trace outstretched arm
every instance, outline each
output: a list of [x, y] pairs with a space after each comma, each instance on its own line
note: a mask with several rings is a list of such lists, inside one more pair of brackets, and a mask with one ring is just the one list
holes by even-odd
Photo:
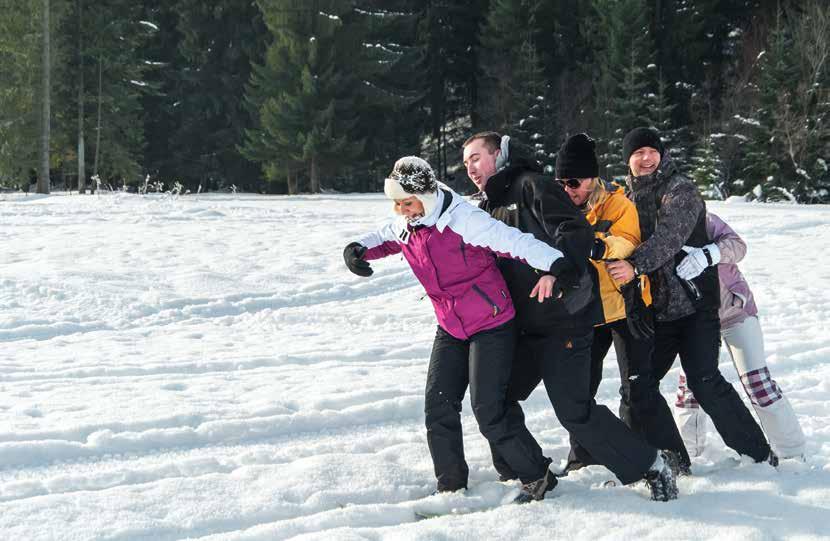
[[402, 252], [398, 237], [403, 231], [393, 222], [376, 231], [363, 236], [358, 242], [362, 245], [366, 247], [365, 260], [375, 260]]
[[449, 226], [462, 237], [463, 241], [468, 244], [487, 248], [500, 256], [524, 261], [534, 268], [547, 272], [551, 270], [552, 266], [563, 257], [562, 252], [543, 242], [538, 240], [531, 234], [522, 232], [497, 220], [484, 211], [465, 202], [454, 210], [454, 218]]

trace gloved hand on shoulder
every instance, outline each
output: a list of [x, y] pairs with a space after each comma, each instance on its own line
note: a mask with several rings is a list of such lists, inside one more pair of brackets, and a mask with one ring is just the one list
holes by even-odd
[[640, 287], [640, 280], [634, 279], [620, 287], [620, 292], [623, 297], [625, 307], [626, 319], [628, 327], [631, 333], [636, 340], [648, 339], [654, 335], [654, 319], [651, 307], [645, 305]]
[[677, 275], [682, 279], [686, 280], [690, 280], [701, 274], [707, 267], [717, 265], [721, 257], [720, 250], [716, 244], [712, 243], [701, 247], [695, 247], [683, 246], [682, 248], [687, 254], [676, 268]]
[[356, 242], [352, 242], [345, 247], [343, 255], [346, 265], [351, 272], [359, 276], [366, 277], [373, 275], [373, 271], [369, 263], [363, 257], [367, 249], [366, 247]]

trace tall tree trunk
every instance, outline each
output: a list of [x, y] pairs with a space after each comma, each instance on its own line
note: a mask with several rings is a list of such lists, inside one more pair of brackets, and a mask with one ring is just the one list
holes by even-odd
[[288, 170], [287, 175], [287, 187], [289, 195], [293, 195], [297, 194], [297, 173], [290, 170]]
[[37, 193], [50, 194], [50, 162], [49, 158], [50, 142], [50, 95], [51, 91], [50, 70], [50, 22], [49, 18], [50, 0], [43, 0], [43, 7], [42, 21], [43, 29], [42, 46], [43, 50], [42, 65], [42, 94], [41, 141], [40, 169], [36, 189]]
[[85, 99], [84, 88], [84, 74], [82, 32], [82, 16], [83, 4], [82, 0], [77, 0], [78, 18], [78, 49], [79, 71], [78, 102], [78, 190], [79, 194], [84, 194], [86, 190], [84, 123], [84, 103]]
[[312, 156], [311, 160], [310, 175], [310, 191], [313, 193], [320, 193], [319, 173], [317, 164], [317, 160], [316, 156]]
[[98, 172], [100, 153], [101, 129], [102, 103], [102, 59], [99, 53], [98, 62], [98, 86], [97, 109], [97, 116], [96, 139], [93, 176], [98, 176]]

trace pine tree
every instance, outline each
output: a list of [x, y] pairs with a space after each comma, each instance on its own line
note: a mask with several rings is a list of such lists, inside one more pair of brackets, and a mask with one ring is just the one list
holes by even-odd
[[261, 0], [259, 4], [274, 40], [265, 57], [266, 69], [256, 68], [249, 87], [251, 105], [258, 108], [258, 126], [248, 131], [243, 151], [248, 158], [260, 162], [266, 175], [273, 180], [300, 163], [307, 167], [311, 192], [320, 192], [320, 175], [330, 173], [352, 161], [362, 152], [364, 141], [356, 136], [355, 127], [362, 102], [359, 91], [363, 42], [357, 26], [348, 24], [351, 8], [343, 9], [340, 2], [315, 1], [311, 4], [286, 0]]
[[721, 161], [716, 151], [712, 136], [711, 135], [703, 138], [697, 148], [691, 160], [692, 164], [692, 170], [691, 177], [700, 188], [704, 198], [713, 199], [725, 199], [729, 194], [724, 184], [724, 178]]
[[554, 15], [555, 6], [538, 0], [497, 0], [489, 11], [487, 19], [482, 29], [482, 70], [486, 77], [482, 84], [488, 97], [483, 106], [483, 115], [487, 128], [510, 134], [534, 148], [537, 158], [544, 163], [548, 170], [552, 170], [556, 152], [561, 137], [557, 115], [554, 90], [546, 71], [546, 66], [551, 64], [552, 53], [546, 54], [540, 44], [553, 45], [548, 36], [550, 21], [558, 20]]
[[420, 50], [419, 59], [413, 66], [413, 71], [423, 82], [423, 97], [414, 104], [422, 112], [424, 135], [421, 152], [427, 157], [439, 177], [460, 190], [470, 185], [463, 179], [459, 178], [453, 183], [448, 177], [449, 163], [459, 164], [460, 145], [478, 122], [478, 61], [479, 39], [478, 32], [484, 16], [484, 2], [480, 0], [428, 0], [424, 2], [413, 2], [421, 7], [415, 11], [420, 20], [417, 31], [417, 42]]
[[688, 173], [688, 152], [687, 147], [688, 129], [675, 127], [674, 112], [678, 105], [671, 101], [669, 86], [659, 71], [656, 86], [656, 93], [648, 93], [648, 111], [645, 115], [648, 119], [648, 125], [655, 128], [660, 133], [661, 139], [676, 164], [684, 173]]
[[0, 0], [3, 15], [0, 19], [0, 56], [3, 60], [0, 64], [0, 78], [3, 82], [3, 89], [0, 93], [0, 186], [28, 188], [30, 172], [36, 165], [36, 155], [37, 147], [34, 143], [38, 133], [38, 67], [40, 63], [40, 4], [36, 2], [19, 2], [12, 0]]
[[97, 176], [110, 186], [129, 184], [137, 185], [142, 178], [144, 137], [142, 96], [153, 91], [152, 83], [144, 78], [149, 68], [142, 48], [156, 33], [155, 25], [141, 17], [142, 7], [126, 0], [110, 0], [106, 3], [80, 2], [73, 1], [61, 27], [66, 53], [56, 72], [59, 123], [57, 130], [62, 168], [68, 169], [77, 165], [81, 149], [80, 136], [84, 135], [84, 175]]
[[610, 178], [626, 175], [627, 167], [622, 161], [622, 139], [627, 131], [637, 126], [650, 125], [652, 118], [651, 105], [656, 76], [656, 66], [653, 62], [654, 51], [652, 37], [649, 29], [648, 4], [641, 0], [592, 0], [598, 16], [597, 33], [607, 37], [606, 42], [600, 42], [597, 57], [601, 59], [599, 66], [600, 73], [596, 88], [597, 105], [601, 119], [598, 131], [600, 153], [599, 158], [606, 168], [606, 175]]
[[360, 26], [364, 39], [364, 66], [362, 91], [365, 96], [365, 105], [355, 128], [360, 138], [365, 138], [364, 151], [347, 174], [341, 175], [339, 186], [345, 189], [355, 189], [361, 191], [380, 191], [394, 161], [403, 155], [420, 153], [420, 145], [424, 116], [416, 104], [422, 103], [426, 95], [424, 80], [414, 75], [413, 65], [419, 64], [422, 50], [418, 45], [418, 3], [404, 0], [362, 0], [355, 3], [355, 13], [350, 23]]
[[784, 18], [783, 12], [779, 9], [776, 19], [775, 26], [770, 34], [767, 50], [762, 52], [758, 67], [758, 79], [754, 87], [757, 93], [758, 106], [756, 118], [737, 117], [744, 126], [749, 140], [746, 154], [744, 174], [748, 181], [747, 188], [754, 191], [762, 199], [792, 198], [790, 180], [793, 173], [781, 159], [783, 141], [777, 137], [780, 108], [787, 110], [790, 106], [783, 101], [791, 98], [790, 91], [791, 81], [797, 78], [797, 70], [791, 61], [792, 47], [792, 36]]
[[259, 168], [243, 157], [237, 149], [246, 128], [251, 127], [251, 119], [243, 101], [244, 87], [250, 78], [250, 63], [261, 61], [267, 32], [259, 10], [253, 3], [241, 4], [234, 0], [225, 0], [206, 3], [196, 0], [177, 0], [173, 5], [178, 33], [181, 37], [177, 51], [181, 64], [180, 69], [167, 74], [175, 77], [170, 99], [177, 105], [171, 109], [176, 121], [169, 140], [170, 148], [180, 159], [177, 177], [195, 189], [200, 185], [207, 189], [235, 185], [242, 189], [256, 190], [259, 185]]

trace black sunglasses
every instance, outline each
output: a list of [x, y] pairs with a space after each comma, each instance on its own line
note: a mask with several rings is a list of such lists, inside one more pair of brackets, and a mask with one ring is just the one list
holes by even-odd
[[563, 187], [569, 187], [573, 189], [578, 189], [581, 185], [581, 180], [574, 178], [567, 179], [556, 179], [561, 183]]

